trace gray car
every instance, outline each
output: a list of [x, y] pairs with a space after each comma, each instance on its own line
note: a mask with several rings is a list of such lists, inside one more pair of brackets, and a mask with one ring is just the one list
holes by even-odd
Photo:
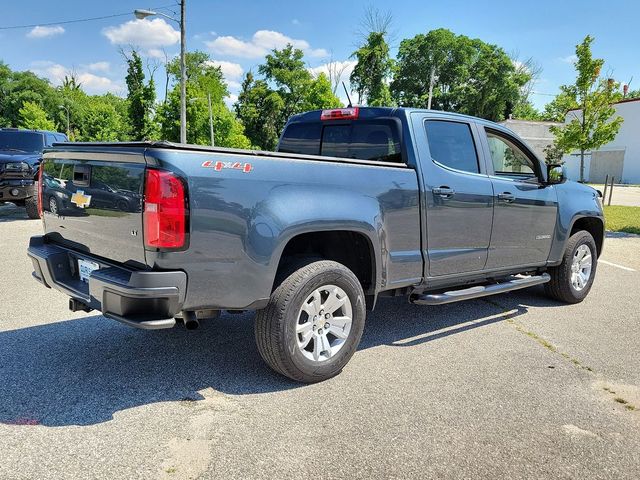
[[[604, 239], [604, 221], [598, 191], [564, 179], [561, 167], [548, 167], [514, 134], [500, 125], [476, 118], [428, 110], [359, 107], [310, 112], [292, 117], [285, 128], [276, 153], [146, 142], [103, 144], [67, 144], [47, 151], [42, 174], [73, 182], [76, 189], [70, 201], [84, 216], [44, 213], [44, 235], [31, 238], [28, 252], [33, 261], [35, 279], [68, 295], [71, 310], [101, 310], [106, 317], [143, 329], [169, 328], [179, 323], [194, 329], [202, 318], [215, 316], [221, 310], [256, 310], [255, 334], [258, 351], [273, 369], [300, 382], [317, 382], [338, 374], [357, 349], [365, 324], [366, 311], [373, 309], [381, 297], [403, 295], [416, 304], [428, 306], [464, 300], [542, 284], [550, 296], [568, 304], [582, 301], [591, 289]], [[129, 211], [108, 211], [93, 201], [92, 185], [104, 181], [115, 189], [143, 193], [131, 198], [138, 204]]]

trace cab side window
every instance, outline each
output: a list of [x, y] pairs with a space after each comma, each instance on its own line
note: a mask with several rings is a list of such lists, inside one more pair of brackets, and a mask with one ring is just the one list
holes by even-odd
[[506, 137], [487, 130], [487, 139], [488, 143], [495, 175], [520, 179], [532, 178], [537, 176], [536, 166], [533, 160], [521, 149], [512, 141]]
[[458, 122], [434, 120], [427, 120], [425, 124], [430, 153], [433, 161], [440, 165], [464, 172], [475, 173], [479, 173], [478, 157], [469, 124]]

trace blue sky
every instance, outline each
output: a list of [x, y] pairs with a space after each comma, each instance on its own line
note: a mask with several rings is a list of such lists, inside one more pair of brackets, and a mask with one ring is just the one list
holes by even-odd
[[[572, 61], [575, 45], [587, 34], [595, 35], [594, 54], [606, 60], [605, 70], [624, 83], [634, 76], [631, 88], [640, 88], [640, 58], [637, 20], [640, 16], [640, 2], [629, 0], [606, 2], [590, 0], [519, 2], [510, 1], [414, 0], [377, 1], [343, 0], [305, 1], [187, 0], [187, 48], [208, 51], [223, 68], [233, 94], [237, 92], [243, 74], [260, 63], [267, 49], [289, 42], [305, 50], [309, 67], [321, 69], [329, 60], [348, 61], [358, 39], [359, 20], [365, 8], [370, 5], [392, 13], [396, 41], [392, 44], [394, 54], [400, 40], [441, 27], [498, 45], [522, 59], [532, 57], [543, 69], [531, 101], [540, 108], [551, 99], [561, 84], [571, 82], [574, 77]], [[89, 93], [113, 92], [124, 95], [125, 64], [118, 52], [119, 45], [135, 44], [150, 59], [177, 54], [179, 37], [174, 25], [159, 18], [135, 23], [133, 14], [90, 22], [65, 24], [46, 27], [0, 30], [0, 59], [19, 70], [30, 69], [58, 84], [67, 72], [74, 70]], [[175, 0], [112, 0], [108, 2], [65, 0], [54, 2], [43, 0], [3, 1], [0, 27], [28, 24], [38, 24], [123, 13], [134, 9], [172, 5]], [[159, 94], [163, 95], [163, 70], [156, 71]], [[158, 9], [168, 14], [177, 7]]]

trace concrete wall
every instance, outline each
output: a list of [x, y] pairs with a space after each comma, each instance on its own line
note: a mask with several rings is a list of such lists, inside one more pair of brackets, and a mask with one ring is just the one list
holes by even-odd
[[[607, 169], [605, 164], [597, 167], [599, 171], [593, 173], [599, 178], [601, 169], [606, 168], [605, 174], [615, 175], [618, 183], [618, 173], [620, 152], [624, 152], [623, 157], [623, 165], [621, 175], [622, 179], [620, 183], [635, 184], [640, 184], [640, 99], [620, 102], [615, 105], [616, 112], [615, 116], [621, 116], [624, 121], [615, 139], [598, 150], [603, 153], [602, 162], [607, 158], [615, 161]], [[579, 155], [573, 154], [564, 156], [570, 180], [579, 180]], [[591, 181], [597, 181], [590, 178], [590, 154], [585, 162], [585, 178]], [[566, 120], [568, 122], [576, 116], [580, 117], [581, 110], [568, 112]], [[604, 153], [606, 152], [619, 152], [617, 153]]]
[[545, 156], [544, 149], [554, 141], [554, 136], [549, 129], [553, 125], [563, 125], [560, 123], [510, 119], [500, 123], [514, 132], [527, 143], [527, 144], [540, 159], [544, 160]]

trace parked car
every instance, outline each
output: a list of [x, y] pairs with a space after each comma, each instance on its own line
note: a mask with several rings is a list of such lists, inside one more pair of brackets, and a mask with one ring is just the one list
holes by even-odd
[[50, 146], [55, 142], [65, 142], [69, 140], [63, 133], [35, 130], [30, 130], [3, 128], [0, 131], [0, 202], [12, 202], [19, 206], [25, 206], [28, 216], [33, 219], [39, 218], [37, 201], [36, 182], [38, 171], [44, 148]]
[[[547, 167], [514, 133], [496, 123], [461, 115], [416, 109], [350, 108], [310, 112], [292, 117], [284, 129], [277, 152], [259, 152], [152, 142], [101, 144], [64, 144], [45, 154], [44, 175], [53, 175], [68, 167], [77, 189], [70, 202], [89, 213], [81, 220], [44, 212], [44, 235], [32, 237], [27, 251], [33, 262], [35, 279], [68, 295], [71, 310], [99, 310], [109, 318], [143, 329], [173, 328], [179, 315], [187, 328], [196, 328], [200, 317], [224, 310], [256, 310], [255, 333], [258, 352], [275, 371], [301, 382], [315, 382], [337, 375], [356, 351], [365, 325], [366, 310], [373, 309], [380, 297], [403, 295], [416, 305], [440, 305], [543, 284], [548, 295], [565, 303], [581, 302], [591, 289], [604, 239], [604, 219], [598, 192], [590, 187], [565, 180], [561, 167]], [[144, 192], [135, 209], [115, 218], [91, 213], [93, 178], [105, 178], [107, 168], [113, 188]]]

